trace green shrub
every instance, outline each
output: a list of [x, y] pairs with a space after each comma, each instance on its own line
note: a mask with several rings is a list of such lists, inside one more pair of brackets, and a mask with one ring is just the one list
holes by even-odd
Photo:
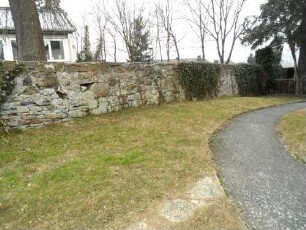
[[256, 65], [242, 64], [237, 64], [239, 65], [235, 65], [234, 72], [236, 80], [238, 85], [239, 95], [241, 96], [245, 96], [258, 95], [263, 93], [264, 84], [263, 81], [263, 72], [260, 66]]
[[280, 65], [281, 57], [281, 51], [277, 49], [267, 46], [266, 48], [260, 49], [256, 51], [256, 63], [262, 67], [264, 74], [264, 79], [262, 80], [266, 81], [265, 88], [265, 92], [268, 93], [276, 91], [276, 87], [275, 80], [276, 79], [282, 78], [282, 66]]
[[196, 98], [198, 99], [211, 98], [216, 96], [218, 91], [218, 85], [220, 73], [220, 65], [214, 64], [201, 63], [197, 63], [193, 62], [194, 63], [180, 63], [178, 66], [178, 73], [180, 82], [185, 91], [186, 99], [191, 99]]

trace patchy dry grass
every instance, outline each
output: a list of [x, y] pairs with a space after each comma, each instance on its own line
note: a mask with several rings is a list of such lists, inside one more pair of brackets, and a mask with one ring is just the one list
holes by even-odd
[[298, 111], [294, 112], [293, 112], [283, 117], [280, 123], [278, 128], [285, 143], [285, 144], [289, 151], [295, 158], [304, 163], [306, 163], [306, 109]]
[[[166, 196], [181, 189], [203, 177], [212, 175], [214, 171], [214, 165], [209, 146], [209, 140], [212, 133], [225, 122], [234, 116], [242, 112], [261, 107], [296, 101], [296, 98], [275, 97], [264, 97], [260, 98], [226, 98], [200, 102], [184, 103], [165, 105], [157, 107], [129, 110], [97, 117], [92, 116], [70, 122], [38, 129], [25, 130], [8, 135], [0, 134], [0, 225], [4, 228], [16, 229], [21, 228], [41, 229], [45, 228], [60, 229], [76, 228], [81, 229], [114, 229], [121, 226], [126, 226], [135, 216], [144, 212], [152, 202], [161, 200]], [[227, 227], [228, 221], [223, 222], [216, 217], [224, 216], [234, 221], [237, 216], [231, 205], [216, 205], [216, 210], [209, 210], [211, 217], [201, 218], [203, 224], [208, 220], [209, 226]]]

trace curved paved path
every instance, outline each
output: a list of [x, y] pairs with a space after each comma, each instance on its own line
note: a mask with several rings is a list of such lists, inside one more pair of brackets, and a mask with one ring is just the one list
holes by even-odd
[[284, 229], [301, 230], [306, 230], [306, 167], [299, 163], [290, 156], [282, 145], [278, 137], [276, 129], [279, 119], [287, 113], [296, 110], [306, 108], [306, 103], [304, 102], [259, 110], [242, 115], [237, 118], [228, 126], [214, 136], [212, 142], [215, 161], [217, 165], [218, 172], [224, 183], [224, 187], [226, 191], [242, 209], [242, 216], [244, 220], [251, 229], [261, 229], [268, 230], [275, 229], [280, 230]]

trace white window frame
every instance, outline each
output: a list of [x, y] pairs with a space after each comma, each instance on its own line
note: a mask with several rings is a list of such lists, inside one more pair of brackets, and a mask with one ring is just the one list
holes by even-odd
[[2, 47], [3, 59], [0, 59], [0, 61], [4, 61], [6, 57], [5, 52], [5, 41], [2, 39], [0, 39], [0, 42], [2, 42]]
[[10, 39], [9, 41], [9, 45], [11, 50], [11, 54], [12, 60], [17, 60], [18, 58], [17, 54], [18, 55], [17, 51], [18, 53], [18, 50], [16, 50], [16, 56], [14, 59], [14, 53], [13, 49], [14, 51], [13, 47], [12, 42], [15, 42], [17, 47], [17, 41], [16, 39]]
[[[48, 61], [65, 61], [66, 59], [67, 51], [66, 53], [65, 44], [65, 39], [55, 39], [49, 38], [51, 39], [44, 39], [44, 46], [48, 45], [48, 54], [49, 58]], [[63, 48], [63, 52], [64, 56], [62, 59], [54, 59], [52, 54], [51, 41], [55, 41], [62, 42], [63, 47], [61, 48]]]

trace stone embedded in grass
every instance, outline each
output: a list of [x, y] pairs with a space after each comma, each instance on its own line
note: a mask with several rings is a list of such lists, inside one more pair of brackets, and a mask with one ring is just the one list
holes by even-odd
[[134, 224], [130, 227], [125, 230], [151, 230], [151, 228], [144, 222], [138, 222]]
[[204, 201], [208, 199], [219, 198], [219, 197], [224, 195], [224, 192], [222, 188], [217, 179], [213, 180], [213, 178], [209, 177], [205, 177], [205, 178], [197, 182], [196, 186], [191, 190], [191, 195], [192, 203], [196, 204], [200, 206], [204, 206], [206, 202]]
[[178, 199], [169, 202], [165, 204], [164, 208], [160, 211], [160, 215], [172, 222], [182, 222], [187, 220], [192, 217], [195, 211], [196, 210], [194, 205], [189, 202], [188, 202], [184, 200]]

